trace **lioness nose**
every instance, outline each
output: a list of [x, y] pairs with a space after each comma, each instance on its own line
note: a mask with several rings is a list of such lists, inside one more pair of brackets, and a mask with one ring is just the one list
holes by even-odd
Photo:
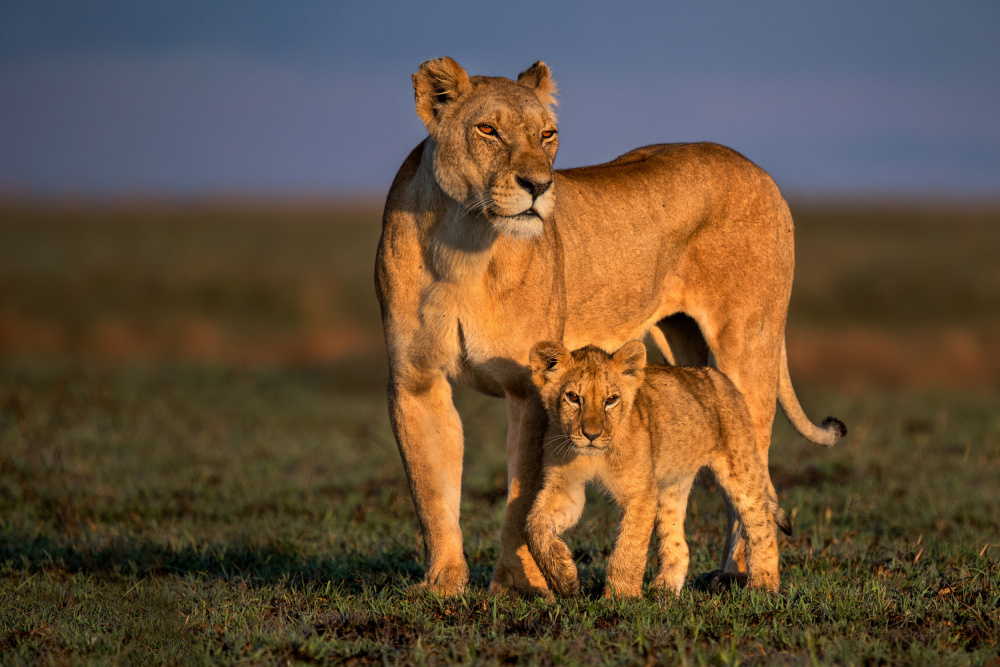
[[531, 194], [534, 199], [544, 193], [552, 184], [552, 179], [548, 179], [543, 181], [534, 179], [530, 177], [521, 176], [517, 176], [516, 179], [519, 185]]

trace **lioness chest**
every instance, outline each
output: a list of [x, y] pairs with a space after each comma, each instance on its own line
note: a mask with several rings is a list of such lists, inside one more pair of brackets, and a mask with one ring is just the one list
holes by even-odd
[[[425, 295], [422, 311], [421, 344], [434, 349], [425, 351], [441, 359], [443, 368], [450, 376], [487, 393], [498, 395], [511, 391], [522, 393], [530, 384], [530, 375], [527, 366], [531, 345], [541, 339], [561, 336], [561, 315], [557, 309], [541, 308], [531, 302], [532, 293], [522, 294], [515, 290], [502, 290], [486, 279], [470, 284], [432, 284]], [[547, 294], [543, 305], [548, 306]]]

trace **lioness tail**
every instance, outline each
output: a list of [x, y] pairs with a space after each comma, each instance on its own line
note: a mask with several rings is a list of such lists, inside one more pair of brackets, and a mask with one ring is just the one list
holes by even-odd
[[785, 415], [798, 433], [814, 443], [825, 446], [831, 446], [847, 433], [847, 429], [843, 422], [834, 417], [826, 417], [819, 427], [812, 423], [801, 408], [792, 386], [788, 367], [785, 341], [782, 339], [778, 396], [779, 403]]
[[786, 535], [791, 536], [793, 532], [793, 528], [791, 520], [781, 507], [777, 503], [776, 501], [772, 501], [772, 513], [775, 521], [778, 526]]

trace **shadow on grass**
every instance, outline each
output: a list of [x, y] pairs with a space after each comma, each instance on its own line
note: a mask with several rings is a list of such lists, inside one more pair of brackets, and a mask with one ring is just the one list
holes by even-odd
[[206, 577], [226, 581], [242, 581], [252, 584], [314, 585], [332, 583], [347, 591], [363, 591], [365, 587], [390, 585], [404, 587], [418, 583], [424, 574], [418, 553], [401, 547], [381, 548], [369, 553], [355, 552], [335, 557], [304, 555], [293, 545], [285, 543], [258, 545], [190, 545], [174, 547], [133, 537], [115, 538], [111, 543], [100, 545], [72, 544], [46, 537], [38, 538], [8, 532], [0, 537], [0, 567], [17, 569], [29, 573], [52, 571], [89, 574], [100, 578], [186, 576]]

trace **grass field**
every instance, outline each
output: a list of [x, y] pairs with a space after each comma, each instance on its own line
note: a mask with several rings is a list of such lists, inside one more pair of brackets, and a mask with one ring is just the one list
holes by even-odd
[[[615, 509], [596, 493], [570, 539], [587, 594], [560, 603], [500, 598], [486, 594], [504, 503], [504, 403], [458, 390], [467, 443], [462, 516], [473, 584], [464, 598], [443, 600], [420, 590], [422, 542], [384, 405], [385, 370], [371, 279], [379, 213], [371, 206], [244, 205], [60, 207], [7, 204], [0, 211], [0, 509], [0, 664], [332, 663], [998, 664], [1000, 658], [1000, 345], [1000, 262], [1000, 216], [995, 208], [796, 206], [799, 262], [788, 337], [800, 397], [811, 416], [838, 415], [852, 431], [832, 450], [811, 446], [777, 417], [770, 467], [783, 507], [794, 515], [795, 535], [780, 538], [782, 595], [774, 597], [739, 590], [716, 596], [688, 589], [679, 597], [606, 602], [598, 598], [616, 524]], [[722, 548], [723, 507], [711, 488], [697, 488], [686, 525], [692, 553], [691, 576], [713, 568]]]

